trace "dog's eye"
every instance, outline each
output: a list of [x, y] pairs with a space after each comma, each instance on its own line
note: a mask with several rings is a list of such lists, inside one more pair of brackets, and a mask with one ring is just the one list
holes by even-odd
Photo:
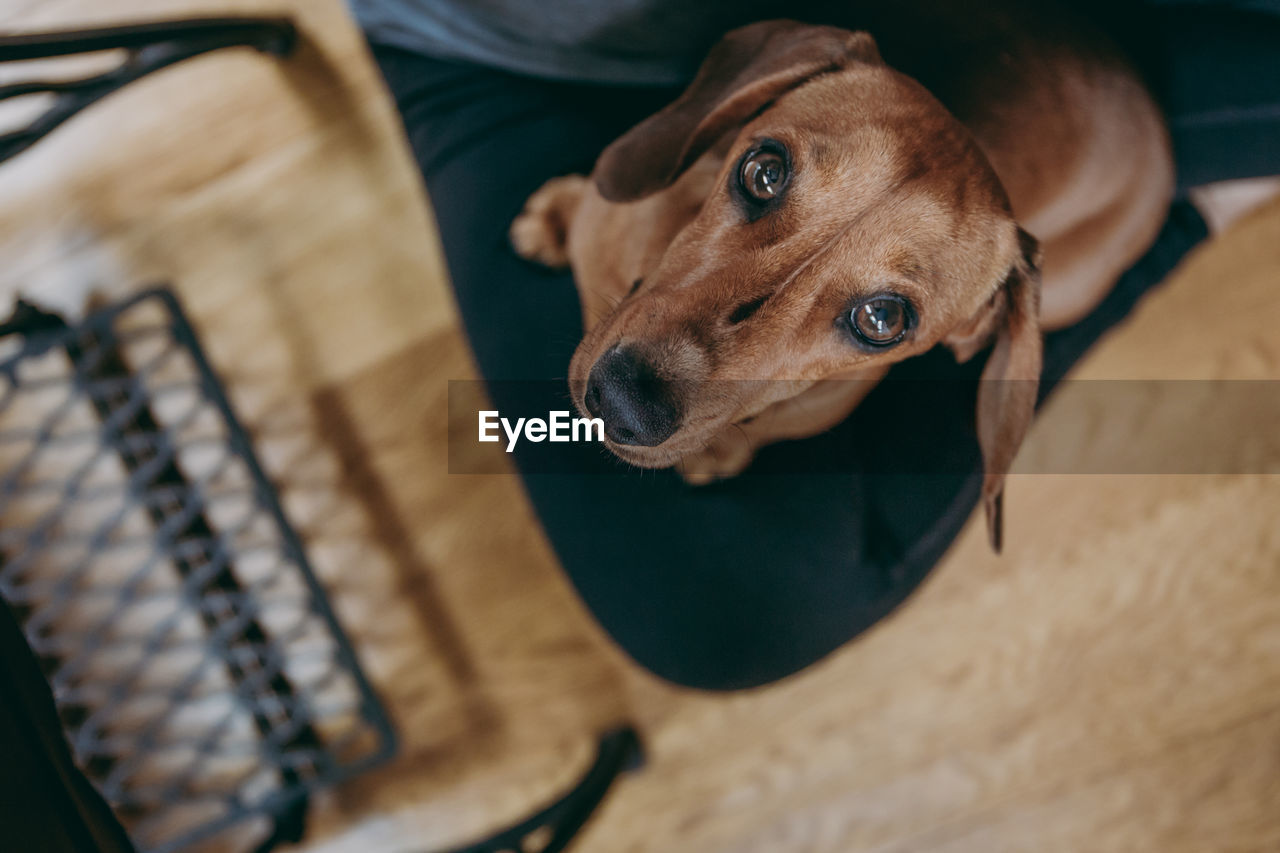
[[850, 325], [856, 336], [863, 342], [875, 347], [887, 347], [901, 340], [910, 325], [911, 315], [910, 308], [905, 299], [893, 294], [882, 294], [865, 299], [854, 305], [849, 316]]
[[786, 183], [788, 176], [786, 159], [776, 151], [765, 149], [757, 149], [746, 156], [742, 162], [739, 171], [739, 184], [744, 193], [751, 198], [764, 203], [777, 197]]

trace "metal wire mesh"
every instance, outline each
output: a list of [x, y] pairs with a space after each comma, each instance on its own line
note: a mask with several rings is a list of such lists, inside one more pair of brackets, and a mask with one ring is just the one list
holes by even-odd
[[124, 822], [140, 851], [175, 851], [254, 814], [278, 815], [306, 792], [382, 762], [395, 750], [391, 727], [352, 654], [248, 441], [172, 294], [158, 289], [98, 312], [72, 328], [30, 308], [0, 342], [0, 592], [15, 608], [31, 645], [43, 663], [77, 761]]

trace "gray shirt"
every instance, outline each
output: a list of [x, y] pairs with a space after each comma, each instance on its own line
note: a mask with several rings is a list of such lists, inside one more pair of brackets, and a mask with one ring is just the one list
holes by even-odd
[[754, 0], [721, 3], [716, 0], [348, 0], [370, 40], [445, 59], [468, 61], [540, 77], [588, 82], [666, 85], [686, 83], [710, 45], [726, 31], [747, 21], [784, 16], [777, 4]]

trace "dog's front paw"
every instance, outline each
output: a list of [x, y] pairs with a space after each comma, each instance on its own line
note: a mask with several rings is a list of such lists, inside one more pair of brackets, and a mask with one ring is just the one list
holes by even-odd
[[748, 467], [754, 456], [754, 449], [742, 435], [738, 435], [715, 439], [703, 450], [683, 456], [675, 467], [685, 481], [691, 485], [704, 485], [717, 481], [731, 478], [741, 473]]
[[571, 175], [550, 180], [529, 198], [523, 210], [512, 223], [509, 234], [512, 247], [522, 258], [540, 263], [550, 267], [564, 267], [569, 264], [568, 249], [568, 237], [569, 225], [576, 210], [587, 180], [579, 175]]

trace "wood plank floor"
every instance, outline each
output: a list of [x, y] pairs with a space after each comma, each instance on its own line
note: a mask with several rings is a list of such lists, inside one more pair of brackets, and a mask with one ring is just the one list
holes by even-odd
[[[564, 786], [589, 757], [590, 733], [621, 719], [636, 720], [648, 742], [649, 766], [622, 783], [580, 842], [583, 852], [972, 853], [1030, 851], [1202, 853], [1280, 851], [1280, 476], [1015, 476], [1009, 490], [1006, 555], [994, 558], [973, 522], [931, 580], [893, 618], [814, 668], [775, 686], [723, 698], [674, 689], [635, 669], [602, 635], [561, 575], [514, 477], [448, 477], [445, 453], [447, 380], [471, 377], [422, 190], [373, 66], [338, 0], [269, 3], [179, 0], [12, 0], [0, 7], [0, 28], [55, 26], [189, 12], [294, 11], [309, 36], [299, 57], [285, 64], [243, 51], [204, 58], [136, 84], [0, 169], [0, 290], [75, 305], [91, 290], [110, 297], [158, 280], [174, 282], [196, 322], [404, 739], [400, 759], [319, 799], [306, 853], [429, 850], [458, 843], [522, 815]], [[1280, 205], [1269, 205], [1191, 259], [1079, 368], [1079, 377], [1280, 379]], [[1034, 431], [1027, 458], [1051, 451], [1052, 417], [1072, 406], [1060, 397]]]

